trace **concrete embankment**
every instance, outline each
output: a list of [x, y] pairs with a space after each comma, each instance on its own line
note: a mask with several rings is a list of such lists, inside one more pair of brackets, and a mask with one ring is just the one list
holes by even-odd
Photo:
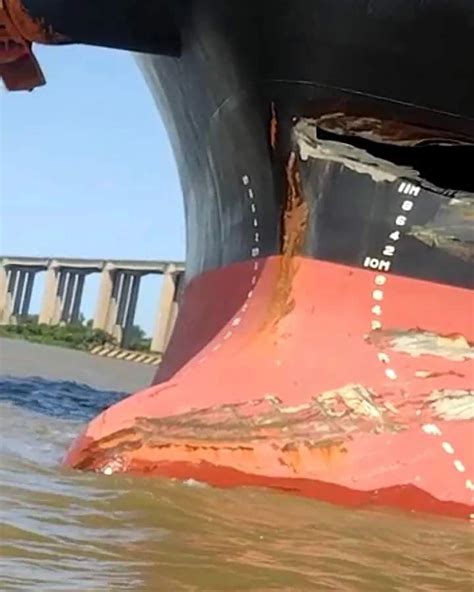
[[0, 376], [31, 377], [36, 376], [53, 380], [69, 380], [87, 384], [95, 388], [130, 392], [149, 386], [157, 367], [136, 363], [93, 356], [88, 353], [14, 339], [0, 338]]

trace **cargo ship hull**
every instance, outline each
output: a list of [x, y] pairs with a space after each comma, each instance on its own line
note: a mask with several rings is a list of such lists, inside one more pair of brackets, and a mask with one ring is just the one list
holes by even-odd
[[146, 56], [137, 58], [165, 121], [176, 156], [184, 193], [187, 231], [186, 284], [174, 333], [153, 385], [105, 411], [89, 425], [68, 453], [67, 465], [110, 474], [119, 471], [198, 479], [216, 485], [263, 485], [348, 505], [376, 504], [468, 518], [473, 511], [474, 480], [472, 268], [474, 185], [471, 169], [474, 132], [473, 41], [473, 10], [469, 2], [341, 2], [179, 2], [172, 10], [182, 49], [178, 57]]

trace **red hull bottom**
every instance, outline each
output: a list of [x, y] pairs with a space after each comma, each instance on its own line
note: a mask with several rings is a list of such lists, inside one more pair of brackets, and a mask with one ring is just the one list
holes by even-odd
[[72, 447], [66, 458], [67, 466], [110, 473], [121, 471], [197, 479], [219, 486], [258, 485], [274, 487], [331, 502], [349, 505], [375, 504], [468, 518], [474, 510], [474, 440], [472, 375], [472, 298], [468, 290], [308, 259], [279, 257], [249, 261], [206, 273], [192, 281], [187, 288], [176, 328], [158, 377], [161, 382], [118, 403], [93, 420]]

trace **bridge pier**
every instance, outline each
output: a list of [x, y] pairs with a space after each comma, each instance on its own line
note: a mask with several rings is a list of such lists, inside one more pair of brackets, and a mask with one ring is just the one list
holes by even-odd
[[58, 283], [58, 269], [57, 262], [53, 261], [47, 266], [43, 297], [38, 322], [41, 324], [51, 324], [53, 317], [54, 317], [57, 304], [56, 297], [57, 299]]
[[80, 314], [80, 310], [84, 288], [86, 273], [82, 272], [76, 275], [76, 279], [75, 292], [74, 298], [72, 299], [70, 316], [71, 322], [76, 323], [79, 321]]
[[114, 272], [112, 264], [106, 264], [102, 270], [101, 274], [98, 298], [93, 323], [93, 328], [96, 329], [107, 331], [108, 327], [109, 307], [110, 309], [113, 287], [113, 278]]
[[156, 316], [155, 327], [153, 333], [151, 345], [151, 351], [162, 353], [166, 350], [174, 325], [178, 311], [178, 302], [181, 283], [184, 275], [183, 271], [177, 270], [171, 265], [166, 270], [163, 276], [163, 282]]
[[126, 348], [130, 346], [132, 337], [132, 332], [138, 299], [141, 278], [141, 274], [134, 273], [136, 274], [130, 274], [131, 278], [126, 303], [124, 307], [123, 319], [119, 318], [118, 320], [123, 329], [121, 345]]
[[14, 324], [22, 317], [26, 317], [29, 313], [34, 282], [36, 273], [40, 270], [11, 264], [13, 265], [2, 266], [0, 273], [0, 323], [5, 325]]
[[7, 289], [8, 281], [8, 274], [7, 267], [2, 265], [0, 268], [0, 324], [9, 324], [5, 319], [9, 317], [10, 309], [9, 302], [7, 307], [8, 293]]
[[65, 269], [60, 271], [60, 276], [59, 283], [60, 287], [58, 291], [59, 301], [55, 316], [55, 322], [61, 324], [78, 323], [82, 298], [86, 272], [82, 270], [77, 270]]
[[38, 323], [51, 325], [75, 323], [79, 320], [81, 304], [85, 281], [85, 277], [89, 272], [88, 270], [63, 267], [59, 265], [57, 261], [52, 261], [48, 266], [46, 272], [46, 278], [42, 304]]
[[131, 339], [137, 304], [142, 273], [137, 271], [131, 271], [120, 269], [114, 269], [109, 266], [103, 269], [99, 294], [93, 325], [94, 329], [102, 329], [114, 337], [121, 346], [128, 347]]
[[141, 273], [118, 270], [115, 274], [111, 305], [108, 330], [122, 347], [128, 347], [131, 341], [132, 333], [138, 299], [141, 276]]
[[[22, 303], [19, 312], [21, 317], [25, 317], [29, 315], [33, 290], [35, 278], [37, 272], [30, 270], [27, 274]], [[15, 309], [14, 312], [15, 315]]]

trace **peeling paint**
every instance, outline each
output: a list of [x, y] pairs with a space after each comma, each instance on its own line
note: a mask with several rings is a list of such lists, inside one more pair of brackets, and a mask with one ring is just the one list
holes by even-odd
[[368, 175], [376, 182], [392, 182], [399, 178], [408, 178], [415, 179], [419, 176], [418, 172], [411, 168], [396, 165], [386, 160], [373, 156], [367, 151], [339, 141], [319, 140], [317, 133], [318, 120], [300, 119], [293, 128], [293, 134], [300, 153], [300, 157], [304, 162], [310, 158], [338, 163], [355, 172]]
[[430, 378], [438, 378], [442, 376], [455, 376], [460, 378], [464, 378], [465, 374], [451, 370], [449, 371], [440, 372], [425, 370], [418, 370], [414, 372], [416, 378], [421, 378], [425, 379]]
[[436, 248], [446, 252], [451, 255], [468, 262], [474, 261], [474, 241], [461, 241], [453, 235], [447, 229], [439, 227], [433, 227], [413, 226], [408, 234], [414, 237], [430, 247]]
[[406, 233], [429, 246], [444, 251], [467, 262], [474, 262], [474, 197], [470, 194], [465, 194], [442, 204], [432, 221], [422, 226], [415, 225]]
[[281, 407], [280, 410], [281, 413], [297, 413], [301, 411], [306, 410], [310, 408], [310, 404], [301, 404], [303, 405]]
[[341, 388], [324, 392], [317, 396], [316, 400], [322, 407], [329, 416], [340, 417], [348, 413], [358, 416], [365, 416], [371, 418], [380, 419], [384, 411], [383, 407], [378, 405], [374, 400], [374, 394], [371, 390], [356, 384], [354, 385], [348, 385]]
[[382, 120], [372, 117], [349, 115], [342, 112], [323, 114], [318, 120], [318, 126], [327, 131], [344, 136], [351, 135], [363, 138], [370, 141], [395, 145], [413, 147], [421, 144], [434, 143], [441, 145], [469, 145], [473, 143], [470, 138], [457, 135], [448, 131], [432, 130], [393, 120]]
[[381, 349], [385, 349], [389, 348], [394, 351], [407, 354], [413, 357], [418, 357], [424, 355], [430, 355], [461, 362], [470, 359], [474, 359], [474, 346], [463, 335], [442, 335], [420, 329], [412, 330], [379, 330], [371, 332], [367, 339], [372, 344]]
[[[421, 162], [412, 166], [387, 160], [380, 146], [387, 145], [410, 148], [432, 145], [440, 147], [459, 146], [474, 147], [472, 139], [409, 125], [404, 123], [380, 120], [368, 117], [347, 116], [340, 113], [322, 115], [318, 118], [302, 118], [296, 121], [293, 128], [293, 139], [299, 151], [301, 159], [305, 161], [310, 158], [339, 164], [359, 174], [369, 175], [374, 182], [393, 182], [399, 179], [408, 179], [430, 191], [444, 196], [469, 197], [474, 197], [472, 193], [461, 188], [451, 189], [445, 185], [447, 179], [438, 182], [431, 180], [431, 176]], [[369, 142], [380, 156], [375, 156], [370, 150], [369, 146], [356, 145], [355, 137], [364, 142]], [[418, 169], [421, 165], [423, 174]]]
[[126, 459], [130, 453], [139, 456], [141, 448], [180, 450], [194, 458], [205, 457], [209, 462], [220, 463], [220, 456], [253, 454], [263, 441], [271, 444], [274, 450], [280, 451], [284, 464], [294, 464], [301, 455], [328, 462], [334, 454], [338, 457], [345, 452], [344, 443], [352, 432], [396, 433], [408, 427], [392, 420], [393, 412], [377, 398], [371, 390], [355, 384], [324, 392], [312, 398], [309, 402], [296, 406], [283, 405], [277, 397], [269, 396], [241, 403], [221, 405], [161, 418], [137, 418], [133, 425], [98, 440], [85, 447], [80, 459], [76, 463], [76, 468], [85, 470], [90, 469], [109, 474], [130, 468]]
[[474, 390], [452, 389], [440, 389], [432, 392], [426, 400], [426, 404], [428, 404], [436, 418], [450, 421], [457, 420], [470, 420], [474, 419]]

